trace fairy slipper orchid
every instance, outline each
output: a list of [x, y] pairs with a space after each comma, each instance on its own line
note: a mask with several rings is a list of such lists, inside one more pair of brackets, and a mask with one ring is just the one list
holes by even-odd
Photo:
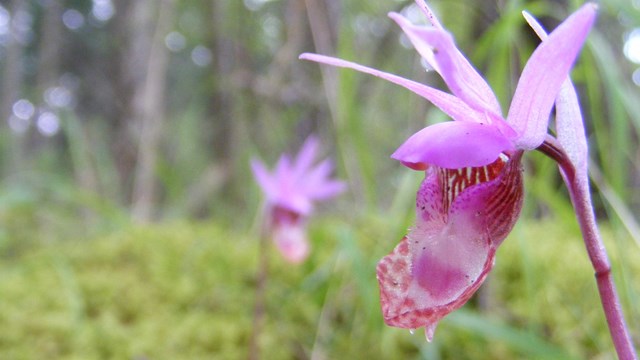
[[596, 7], [592, 2], [584, 5], [562, 23], [537, 47], [523, 69], [506, 118], [491, 88], [455, 45], [453, 36], [445, 30], [423, 0], [415, 1], [432, 26], [416, 26], [400, 14], [391, 12], [388, 16], [399, 25], [420, 55], [444, 80], [450, 93], [388, 73], [340, 59], [314, 54], [302, 54], [300, 58], [330, 65], [353, 69], [379, 77], [406, 88], [430, 101], [454, 120], [429, 126], [414, 134], [393, 153], [392, 158], [415, 170], [426, 170], [426, 176], [417, 194], [416, 224], [393, 251], [379, 262], [377, 269], [383, 316], [387, 325], [412, 329], [425, 327], [427, 338], [431, 339], [438, 321], [465, 303], [479, 287], [493, 266], [496, 249], [509, 233], [520, 213], [523, 195], [521, 160], [524, 151], [537, 149], [545, 141], [551, 110], [595, 19]]
[[306, 259], [309, 253], [309, 245], [306, 237], [305, 224], [306, 220], [313, 210], [313, 202], [330, 198], [345, 190], [345, 183], [330, 178], [333, 167], [332, 162], [327, 159], [314, 166], [314, 162], [320, 144], [317, 138], [309, 137], [304, 144], [297, 157], [293, 161], [289, 155], [285, 154], [280, 157], [273, 173], [269, 173], [263, 163], [255, 159], [250, 163], [257, 182], [266, 196], [266, 213], [268, 217], [267, 227], [277, 247], [285, 258], [292, 263], [298, 263]]

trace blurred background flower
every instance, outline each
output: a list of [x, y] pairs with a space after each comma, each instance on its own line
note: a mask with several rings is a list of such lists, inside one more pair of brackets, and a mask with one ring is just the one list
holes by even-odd
[[256, 159], [251, 160], [252, 170], [257, 182], [266, 196], [265, 217], [265, 230], [273, 239], [276, 245], [284, 257], [291, 262], [298, 263], [306, 259], [309, 253], [309, 245], [306, 235], [305, 224], [313, 209], [313, 202], [328, 199], [337, 195], [345, 190], [345, 183], [331, 179], [333, 164], [331, 160], [327, 159], [314, 166], [320, 142], [317, 138], [310, 136], [305, 142], [296, 158], [292, 159], [288, 154], [281, 155], [272, 174], [267, 170], [262, 162]]

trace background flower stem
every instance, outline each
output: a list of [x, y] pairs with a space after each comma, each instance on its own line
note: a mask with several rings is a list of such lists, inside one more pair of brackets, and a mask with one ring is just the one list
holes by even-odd
[[248, 360], [259, 360], [261, 357], [259, 339], [264, 322], [266, 311], [266, 305], [265, 292], [268, 275], [268, 270], [269, 264], [268, 253], [269, 239], [263, 226], [259, 239], [258, 264], [256, 275], [256, 281], [255, 300], [253, 316], [252, 331], [249, 344], [249, 349]]

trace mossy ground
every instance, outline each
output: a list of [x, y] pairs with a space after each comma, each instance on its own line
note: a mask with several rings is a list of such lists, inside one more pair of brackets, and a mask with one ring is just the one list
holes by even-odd
[[[98, 238], [45, 242], [33, 241], [0, 257], [0, 359], [245, 359], [251, 335], [258, 243], [249, 233], [230, 230], [213, 223], [173, 223], [126, 228]], [[585, 358], [614, 359], [592, 273], [578, 231], [552, 222], [519, 224], [498, 252], [496, 267], [479, 296], [440, 324], [433, 343], [425, 343], [421, 330], [412, 336], [408, 331], [386, 327], [381, 320], [374, 269], [377, 258], [394, 247], [394, 239], [379, 239], [376, 224], [356, 231], [337, 220], [317, 221], [310, 229], [314, 250], [310, 260], [296, 267], [285, 263], [272, 247], [269, 253], [270, 267], [267, 285], [267, 320], [259, 342], [266, 359], [365, 359], [418, 358], [440, 359]], [[637, 300], [640, 287], [636, 279], [640, 278], [640, 253], [636, 246], [627, 246], [621, 263], [618, 243], [607, 241], [615, 261], [615, 272], [636, 343], [640, 343]]]

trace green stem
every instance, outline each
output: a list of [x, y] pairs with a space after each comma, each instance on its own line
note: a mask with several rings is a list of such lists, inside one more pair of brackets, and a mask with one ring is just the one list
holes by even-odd
[[249, 353], [248, 360], [259, 360], [261, 357], [259, 338], [264, 324], [266, 312], [266, 299], [265, 292], [268, 275], [268, 249], [269, 241], [266, 231], [262, 230], [260, 236], [259, 241], [258, 260], [258, 264], [256, 276], [256, 284], [255, 303], [254, 307], [252, 332], [250, 340]]

